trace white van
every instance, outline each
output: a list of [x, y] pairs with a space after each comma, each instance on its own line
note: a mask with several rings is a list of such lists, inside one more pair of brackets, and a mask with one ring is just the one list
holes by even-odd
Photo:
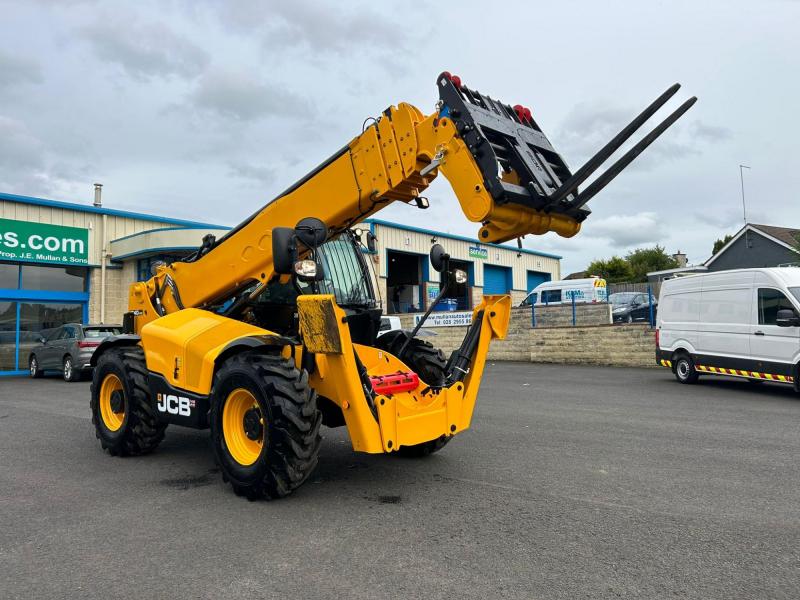
[[766, 380], [792, 384], [800, 392], [798, 370], [800, 359], [800, 267], [734, 270], [686, 276], [664, 281], [660, 293], [656, 337], [656, 359], [658, 364], [672, 369], [680, 383], [694, 383], [700, 374], [730, 375], [755, 381]]
[[520, 306], [538, 305], [571, 304], [573, 296], [578, 303], [591, 303], [606, 302], [608, 298], [606, 280], [599, 277], [591, 277], [579, 279], [551, 281], [540, 284], [530, 292], [521, 303]]

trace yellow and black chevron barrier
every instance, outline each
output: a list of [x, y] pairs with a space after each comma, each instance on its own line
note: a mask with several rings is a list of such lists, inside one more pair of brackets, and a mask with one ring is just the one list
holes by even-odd
[[[711, 373], [766, 380], [788, 383], [794, 383], [794, 377], [788, 376], [751, 371], [699, 365], [695, 365], [695, 369], [699, 372]], [[673, 361], [662, 359], [659, 361], [662, 366], [671, 368]]]

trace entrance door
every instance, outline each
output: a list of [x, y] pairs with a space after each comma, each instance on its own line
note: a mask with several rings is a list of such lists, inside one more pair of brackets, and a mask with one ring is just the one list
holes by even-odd
[[422, 308], [422, 263], [423, 255], [392, 251], [388, 251], [387, 278], [388, 313], [399, 313], [420, 312]]
[[484, 295], [495, 294], [505, 294], [510, 291], [512, 278], [511, 275], [512, 271], [510, 267], [506, 267], [484, 264]]
[[539, 285], [543, 283], [551, 280], [551, 274], [542, 272], [532, 271], [527, 271], [527, 286], [526, 291], [529, 293]]

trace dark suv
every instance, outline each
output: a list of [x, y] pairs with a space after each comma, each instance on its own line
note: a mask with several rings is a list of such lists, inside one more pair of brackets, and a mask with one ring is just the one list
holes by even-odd
[[92, 355], [97, 347], [107, 337], [121, 333], [121, 325], [85, 325], [69, 323], [48, 331], [46, 336], [39, 339], [39, 345], [33, 347], [29, 356], [29, 371], [32, 378], [42, 377], [46, 370], [60, 370], [65, 381], [78, 381], [83, 374], [91, 371], [90, 361]]
[[[619, 292], [610, 295], [608, 300], [612, 305], [612, 318], [615, 323], [625, 322], [630, 323], [637, 321], [649, 321], [650, 317], [650, 310], [648, 298], [648, 294], [639, 292]], [[653, 300], [653, 316], [655, 320], [657, 307], [655, 297]]]

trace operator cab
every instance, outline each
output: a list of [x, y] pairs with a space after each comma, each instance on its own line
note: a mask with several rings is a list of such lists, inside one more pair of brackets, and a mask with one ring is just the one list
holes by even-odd
[[336, 303], [346, 314], [353, 342], [374, 346], [380, 328], [381, 306], [376, 297], [372, 271], [364, 257], [359, 237], [351, 230], [347, 230], [335, 238], [324, 242], [316, 250], [316, 259], [322, 271], [321, 278], [303, 280], [297, 277], [275, 279], [266, 285], [249, 306], [249, 318], [253, 323], [282, 335], [298, 336], [299, 324], [297, 309], [297, 296], [304, 294], [334, 294]]

